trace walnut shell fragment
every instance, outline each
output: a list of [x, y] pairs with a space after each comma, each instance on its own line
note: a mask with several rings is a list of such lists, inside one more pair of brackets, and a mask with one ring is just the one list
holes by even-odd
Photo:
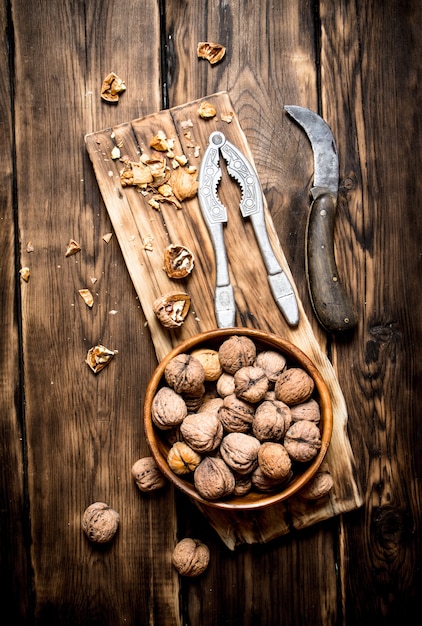
[[30, 277], [30, 271], [29, 267], [22, 267], [19, 271], [20, 274], [22, 279], [26, 282], [28, 282]]
[[138, 459], [133, 465], [131, 471], [132, 476], [138, 488], [143, 492], [150, 492], [162, 488], [167, 484], [164, 476], [159, 469], [152, 455]]
[[70, 239], [65, 255], [67, 257], [68, 257], [77, 253], [81, 251], [81, 247], [78, 242], [77, 243], [74, 239]]
[[118, 102], [120, 94], [126, 90], [126, 86], [123, 80], [116, 75], [116, 74], [112, 72], [107, 75], [103, 81], [101, 89], [101, 98], [106, 101], [111, 102]]
[[118, 529], [120, 521], [120, 517], [118, 513], [107, 504], [103, 502], [96, 502], [87, 507], [83, 515], [82, 524], [83, 531], [89, 540], [95, 543], [107, 543], [113, 538]]
[[192, 271], [194, 267], [194, 255], [188, 248], [182, 245], [174, 244], [170, 244], [164, 251], [164, 268], [169, 278], [180, 279], [187, 277]]
[[197, 56], [206, 60], [212, 65], [213, 65], [221, 61], [225, 55], [227, 49], [222, 45], [218, 43], [208, 42], [199, 42], [197, 46]]
[[110, 361], [118, 351], [116, 350], [108, 350], [105, 346], [101, 345], [97, 345], [89, 348], [87, 355], [86, 362], [94, 373], [98, 373], [108, 365]]
[[89, 289], [86, 288], [84, 289], [77, 290], [87, 306], [92, 309], [94, 302], [94, 300], [92, 294]]
[[178, 168], [172, 173], [170, 181], [173, 192], [176, 198], [180, 201], [193, 198], [197, 195], [198, 187], [197, 170], [194, 168]]
[[185, 320], [190, 307], [191, 299], [189, 295], [182, 292], [174, 291], [163, 295], [156, 299], [153, 304], [153, 310], [156, 316], [163, 326], [167, 328], [176, 328], [181, 327]]
[[172, 557], [172, 564], [180, 575], [190, 577], [196, 577], [203, 573], [208, 566], [210, 555], [209, 548], [199, 540], [190, 538], [186, 538], [182, 540], [175, 546]]

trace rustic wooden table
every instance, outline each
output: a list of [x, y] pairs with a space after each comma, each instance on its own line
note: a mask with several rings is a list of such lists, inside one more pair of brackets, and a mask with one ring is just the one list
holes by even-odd
[[[421, 435], [417, 425], [421, 370], [416, 351], [422, 339], [420, 282], [422, 222], [420, 218], [421, 177], [420, 89], [422, 8], [419, 0], [293, 1], [190, 0], [50, 1], [5, 0], [0, 7], [3, 42], [0, 67], [3, 176], [0, 181], [1, 397], [0, 413], [1, 487], [1, 599], [4, 624], [204, 626], [395, 625], [413, 616], [421, 588]], [[85, 144], [85, 136], [222, 91], [228, 93], [256, 165], [272, 220], [317, 344], [333, 365], [348, 411], [347, 431], [354, 457], [354, 481], [361, 486], [362, 506], [271, 540], [229, 548], [197, 507], [169, 486], [148, 496], [139, 492], [129, 472], [133, 462], [149, 454], [141, 419], [144, 392], [158, 360], [151, 330], [116, 235], [107, 243], [102, 236], [115, 232]], [[305, 135], [282, 113], [284, 104], [298, 104], [320, 112], [335, 132], [340, 158], [340, 194], [336, 228], [336, 254], [339, 271], [359, 313], [358, 329], [349, 337], [330, 336], [319, 327], [310, 304], [304, 272], [304, 238], [314, 165]], [[81, 517], [87, 505], [97, 500], [110, 503], [121, 515], [120, 530], [111, 545], [92, 546], [81, 532]], [[175, 542], [186, 535], [201, 539], [211, 548], [210, 566], [200, 578], [180, 578], [170, 563]], [[99, 342], [119, 352], [107, 368], [95, 376], [84, 362], [88, 349]], [[101, 80], [112, 70], [125, 80], [127, 90], [115, 105], [100, 99]], [[226, 57], [214, 67], [196, 55], [198, 41], [215, 41], [227, 47]], [[94, 307], [86, 307], [77, 291], [88, 286], [94, 294]], [[78, 255], [65, 257], [70, 238], [82, 245]], [[28, 282], [19, 274], [22, 267], [31, 269]]]

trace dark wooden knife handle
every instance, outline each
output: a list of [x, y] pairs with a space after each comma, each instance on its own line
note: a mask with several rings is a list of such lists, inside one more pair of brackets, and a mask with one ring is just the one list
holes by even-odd
[[315, 313], [321, 325], [328, 331], [333, 333], [342, 332], [353, 329], [357, 323], [357, 314], [339, 279], [334, 254], [334, 229], [336, 209], [336, 200], [332, 194], [326, 193], [315, 199], [311, 206], [307, 225], [306, 240], [306, 270], [309, 293]]

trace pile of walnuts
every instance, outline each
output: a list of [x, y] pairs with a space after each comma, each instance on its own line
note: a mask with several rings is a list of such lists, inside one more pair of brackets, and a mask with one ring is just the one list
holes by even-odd
[[151, 409], [152, 422], [165, 438], [169, 447], [167, 462], [172, 472], [192, 482], [198, 494], [206, 500], [213, 501], [232, 496], [244, 496], [252, 490], [263, 493], [275, 492], [286, 486], [318, 453], [321, 447], [320, 406], [314, 396], [314, 380], [305, 370], [294, 363], [289, 363], [282, 353], [274, 349], [258, 350], [254, 341], [247, 336], [233, 335], [221, 343], [217, 350], [207, 348], [177, 355], [166, 365], [162, 385], [154, 396]]

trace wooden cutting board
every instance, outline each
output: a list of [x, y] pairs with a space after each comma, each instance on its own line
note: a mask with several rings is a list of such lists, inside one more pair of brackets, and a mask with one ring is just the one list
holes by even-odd
[[[214, 305], [215, 268], [213, 247], [196, 198], [183, 201], [181, 210], [168, 203], [161, 203], [159, 211], [148, 203], [152, 194], [144, 194], [134, 187], [122, 187], [120, 181], [122, 162], [111, 158], [112, 148], [117, 145], [122, 155], [138, 162], [141, 154], [158, 155], [150, 147], [150, 142], [160, 129], [169, 138], [174, 139], [173, 154], [186, 156], [190, 165], [199, 166], [211, 132], [219, 130], [253, 162], [253, 156], [227, 93], [221, 92], [199, 100], [104, 130], [87, 135], [85, 141], [101, 192], [129, 272], [149, 326], [157, 357], [159, 361], [176, 345], [186, 338], [198, 333], [216, 328]], [[266, 272], [250, 223], [242, 218], [239, 209], [240, 191], [238, 185], [226, 173], [223, 166], [223, 176], [217, 194], [227, 208], [229, 216], [225, 236], [231, 279], [234, 289], [237, 309], [236, 322], [238, 326], [264, 329], [277, 334], [294, 343], [307, 354], [319, 369], [331, 393], [334, 417], [332, 440], [326, 458], [335, 483], [330, 496], [309, 504], [295, 497], [257, 512], [233, 513], [206, 506], [198, 506], [226, 545], [232, 550], [243, 543], [261, 543], [362, 506], [362, 499], [356, 479], [355, 463], [347, 432], [347, 411], [343, 395], [332, 366], [316, 339], [299, 300], [300, 323], [296, 328], [290, 328], [275, 304], [267, 282]], [[175, 289], [188, 292], [192, 302], [190, 312], [183, 326], [175, 331], [170, 331], [161, 326], [153, 312], [153, 302], [159, 296]], [[195, 255], [195, 268], [187, 280], [170, 280], [163, 268], [163, 251], [170, 243], [186, 245]], [[264, 199], [268, 234], [278, 260], [294, 285], [293, 279]], [[199, 105], [205, 101], [212, 103], [218, 113], [213, 119], [204, 120], [198, 116]]]

